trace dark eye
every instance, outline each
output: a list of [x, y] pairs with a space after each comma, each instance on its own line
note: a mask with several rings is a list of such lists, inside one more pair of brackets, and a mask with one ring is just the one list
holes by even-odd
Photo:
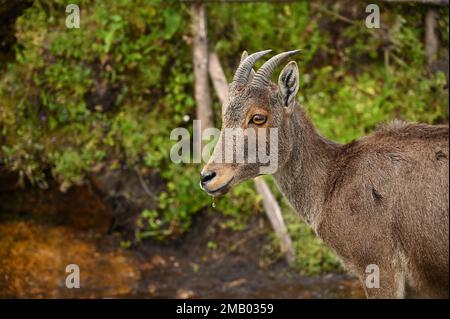
[[257, 125], [261, 125], [265, 123], [267, 121], [267, 117], [264, 115], [260, 114], [256, 114], [252, 116], [251, 122]]

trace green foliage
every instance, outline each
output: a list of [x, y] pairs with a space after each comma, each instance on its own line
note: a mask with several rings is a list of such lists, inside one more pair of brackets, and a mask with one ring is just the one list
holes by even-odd
[[[179, 124], [181, 112], [189, 113], [193, 108], [192, 99], [189, 92], [192, 79], [189, 75], [191, 69], [187, 46], [178, 47], [171, 44], [180, 36], [184, 26], [188, 23], [185, 12], [161, 1], [144, 1], [132, 2], [122, 0], [109, 3], [89, 1], [81, 1], [82, 15], [82, 26], [79, 30], [65, 28], [64, 1], [55, 1], [50, 4], [37, 1], [17, 22], [19, 44], [17, 48], [16, 61], [8, 66], [8, 70], [0, 81], [0, 96], [4, 110], [1, 121], [3, 135], [5, 139], [3, 155], [6, 163], [16, 170], [23, 172], [32, 181], [39, 181], [43, 176], [39, 173], [50, 167], [56, 178], [69, 186], [79, 180], [101, 160], [121, 161], [131, 165], [144, 163], [155, 168], [164, 160], [170, 145], [167, 137], [171, 128]], [[185, 50], [184, 59], [178, 59], [179, 50]], [[177, 91], [165, 94], [175, 87]], [[165, 14], [158, 14], [161, 9]]]
[[395, 73], [403, 72], [403, 76], [399, 78], [383, 68], [365, 71], [353, 77], [342, 77], [344, 69], [341, 72], [334, 70], [328, 65], [315, 71], [315, 81], [306, 80], [303, 93], [300, 99], [309, 112], [312, 119], [321, 133], [335, 140], [342, 142], [348, 142], [369, 133], [381, 122], [386, 122], [396, 118], [416, 122], [437, 123], [447, 121], [446, 105], [448, 98], [446, 91], [441, 89], [445, 86], [445, 76], [441, 73], [431, 78], [424, 78], [421, 72], [416, 69], [399, 66]]
[[285, 208], [284, 211], [285, 220], [288, 225], [288, 231], [290, 234], [295, 247], [296, 257], [294, 267], [301, 273], [311, 275], [317, 275], [326, 272], [341, 270], [341, 266], [340, 263], [333, 252], [317, 237], [311, 227], [302, 222], [300, 222], [294, 212], [289, 212], [289, 208]]
[[198, 187], [198, 168], [194, 166], [183, 166], [175, 164], [171, 164], [168, 169], [163, 171], [162, 175], [167, 182], [167, 191], [159, 193], [159, 211], [144, 211], [142, 216], [148, 224], [148, 229], [141, 233], [142, 238], [151, 236], [155, 238], [162, 239], [176, 235], [189, 229], [192, 221], [192, 216], [203, 208], [210, 202], [209, 196]]
[[[250, 182], [244, 183], [232, 189], [229, 196], [213, 199], [200, 189], [198, 177], [198, 166], [193, 164], [187, 165], [170, 164], [168, 168], [162, 171], [162, 175], [167, 182], [166, 184], [167, 190], [159, 194], [159, 205], [158, 210], [145, 210], [142, 215], [141, 223], [143, 223], [144, 229], [140, 234], [141, 238], [151, 237], [161, 240], [176, 236], [186, 231], [190, 228], [194, 214], [205, 208], [213, 209], [227, 216], [220, 227], [231, 229], [237, 231], [245, 230], [248, 221], [253, 213], [260, 211], [259, 201], [255, 195], [255, 191], [251, 186]], [[216, 207], [211, 207], [214, 201]]]
[[[81, 29], [65, 28], [65, 2], [61, 0], [45, 1], [35, 0], [33, 4], [16, 23], [17, 35], [16, 60], [7, 65], [0, 77], [0, 155], [2, 163], [34, 183], [45, 187], [48, 177], [43, 172], [50, 172], [64, 190], [74, 183], [81, 183], [86, 175], [101, 163], [115, 170], [123, 165], [158, 170], [166, 181], [166, 190], [159, 195], [159, 208], [142, 212], [142, 238], [167, 239], [189, 230], [194, 215], [202, 209], [211, 209], [212, 199], [198, 188], [198, 165], [178, 165], [170, 163], [169, 152], [173, 142], [169, 138], [172, 129], [181, 126], [192, 129], [183, 119], [186, 115], [193, 119], [195, 107], [192, 95], [192, 61], [189, 43], [190, 29], [189, 4], [163, 0], [73, 1], [81, 6]], [[339, 21], [337, 6], [302, 1], [297, 3], [212, 3], [208, 4], [209, 35], [210, 45], [220, 56], [226, 73], [230, 79], [243, 49], [253, 52], [271, 47], [276, 53], [297, 48], [304, 50], [298, 57], [302, 80], [299, 99], [322, 134], [341, 142], [348, 142], [370, 132], [379, 122], [399, 118], [430, 123], [448, 122], [448, 97], [443, 74], [428, 72], [423, 43], [424, 30], [422, 24], [425, 12], [422, 6], [395, 5], [382, 8], [382, 22], [388, 28], [377, 30], [362, 27], [362, 16], [352, 17], [356, 22], [351, 23]], [[297, 266], [301, 272], [314, 273], [334, 269], [337, 264], [335, 257], [290, 210], [278, 193], [289, 229], [298, 253]], [[225, 197], [216, 199], [216, 210], [228, 217], [222, 226], [238, 231], [244, 230], [251, 215], [262, 211], [261, 203], [250, 180], [235, 188]], [[440, 35], [443, 46], [448, 45], [448, 8], [440, 8]], [[215, 112], [219, 113], [219, 103], [215, 102]]]

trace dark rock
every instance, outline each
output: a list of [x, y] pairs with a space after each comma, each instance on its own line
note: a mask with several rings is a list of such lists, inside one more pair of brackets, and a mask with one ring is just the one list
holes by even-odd
[[112, 230], [119, 231], [126, 237], [134, 240], [137, 227], [137, 220], [144, 209], [156, 209], [158, 205], [158, 193], [164, 189], [165, 182], [155, 171], [143, 175], [136, 169], [116, 170], [112, 171], [104, 170], [91, 174], [83, 185], [70, 187], [67, 191], [61, 192], [55, 181], [50, 181], [47, 189], [43, 189], [30, 185], [20, 186], [18, 175], [3, 169], [0, 173], [0, 219], [4, 220], [15, 219], [19, 217], [26, 217], [38, 221], [60, 225], [64, 225], [83, 230], [94, 230], [100, 233], [106, 233]]
[[0, 69], [3, 67], [4, 63], [13, 58], [14, 54], [12, 49], [14, 44], [16, 43], [16, 39], [14, 33], [14, 27], [16, 19], [22, 14], [24, 10], [32, 5], [33, 0], [0, 0], [0, 65]]
[[104, 169], [97, 173], [90, 176], [90, 182], [103, 199], [110, 207], [115, 220], [113, 228], [124, 231], [130, 235], [132, 235], [136, 229], [136, 222], [141, 212], [145, 209], [156, 209], [158, 206], [158, 194], [165, 189], [165, 181], [154, 171], [144, 174], [140, 173], [138, 169], [123, 169], [111, 171]]
[[60, 225], [67, 225], [76, 229], [86, 230], [90, 229], [101, 233], [105, 233], [109, 231], [113, 222], [113, 216], [110, 208], [94, 190], [89, 184], [70, 188], [66, 193], [61, 192], [55, 182], [51, 182], [47, 189], [43, 189], [27, 185], [23, 187], [18, 187], [17, 176], [15, 182], [11, 176], [9, 189], [5, 183], [0, 192], [0, 210], [2, 213], [1, 220], [15, 219], [19, 217], [29, 218], [38, 222], [42, 222]]

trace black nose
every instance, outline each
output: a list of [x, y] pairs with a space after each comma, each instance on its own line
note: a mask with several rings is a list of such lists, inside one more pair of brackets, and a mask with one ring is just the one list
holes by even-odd
[[216, 173], [214, 172], [205, 172], [200, 174], [201, 176], [201, 184], [204, 185], [209, 181], [213, 179], [216, 175]]

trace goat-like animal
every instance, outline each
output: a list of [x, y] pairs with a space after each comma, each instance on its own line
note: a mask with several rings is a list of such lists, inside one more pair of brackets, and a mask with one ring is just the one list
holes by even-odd
[[[292, 61], [286, 65], [279, 76], [278, 85], [271, 83], [270, 78], [279, 62], [299, 51], [285, 52], [272, 57], [256, 72], [252, 69], [255, 62], [270, 50], [250, 54], [244, 52], [239, 66], [229, 87], [229, 99], [223, 106], [222, 134], [225, 128], [254, 129], [258, 137], [259, 128], [278, 128], [278, 168], [273, 175], [278, 187], [293, 207], [313, 228], [318, 236], [335, 250], [349, 270], [358, 276], [369, 298], [439, 297], [448, 298], [449, 270], [449, 171], [448, 167], [449, 145], [449, 125], [410, 124], [398, 121], [381, 126], [370, 135], [345, 145], [341, 145], [320, 136], [295, 98], [299, 87], [299, 71], [296, 63]], [[201, 173], [201, 187], [213, 196], [223, 195], [234, 185], [260, 174], [261, 163], [224, 163], [218, 158], [222, 152], [217, 145], [211, 158]], [[367, 285], [368, 274], [367, 270], [369, 265], [377, 265], [379, 272], [379, 285]]]

